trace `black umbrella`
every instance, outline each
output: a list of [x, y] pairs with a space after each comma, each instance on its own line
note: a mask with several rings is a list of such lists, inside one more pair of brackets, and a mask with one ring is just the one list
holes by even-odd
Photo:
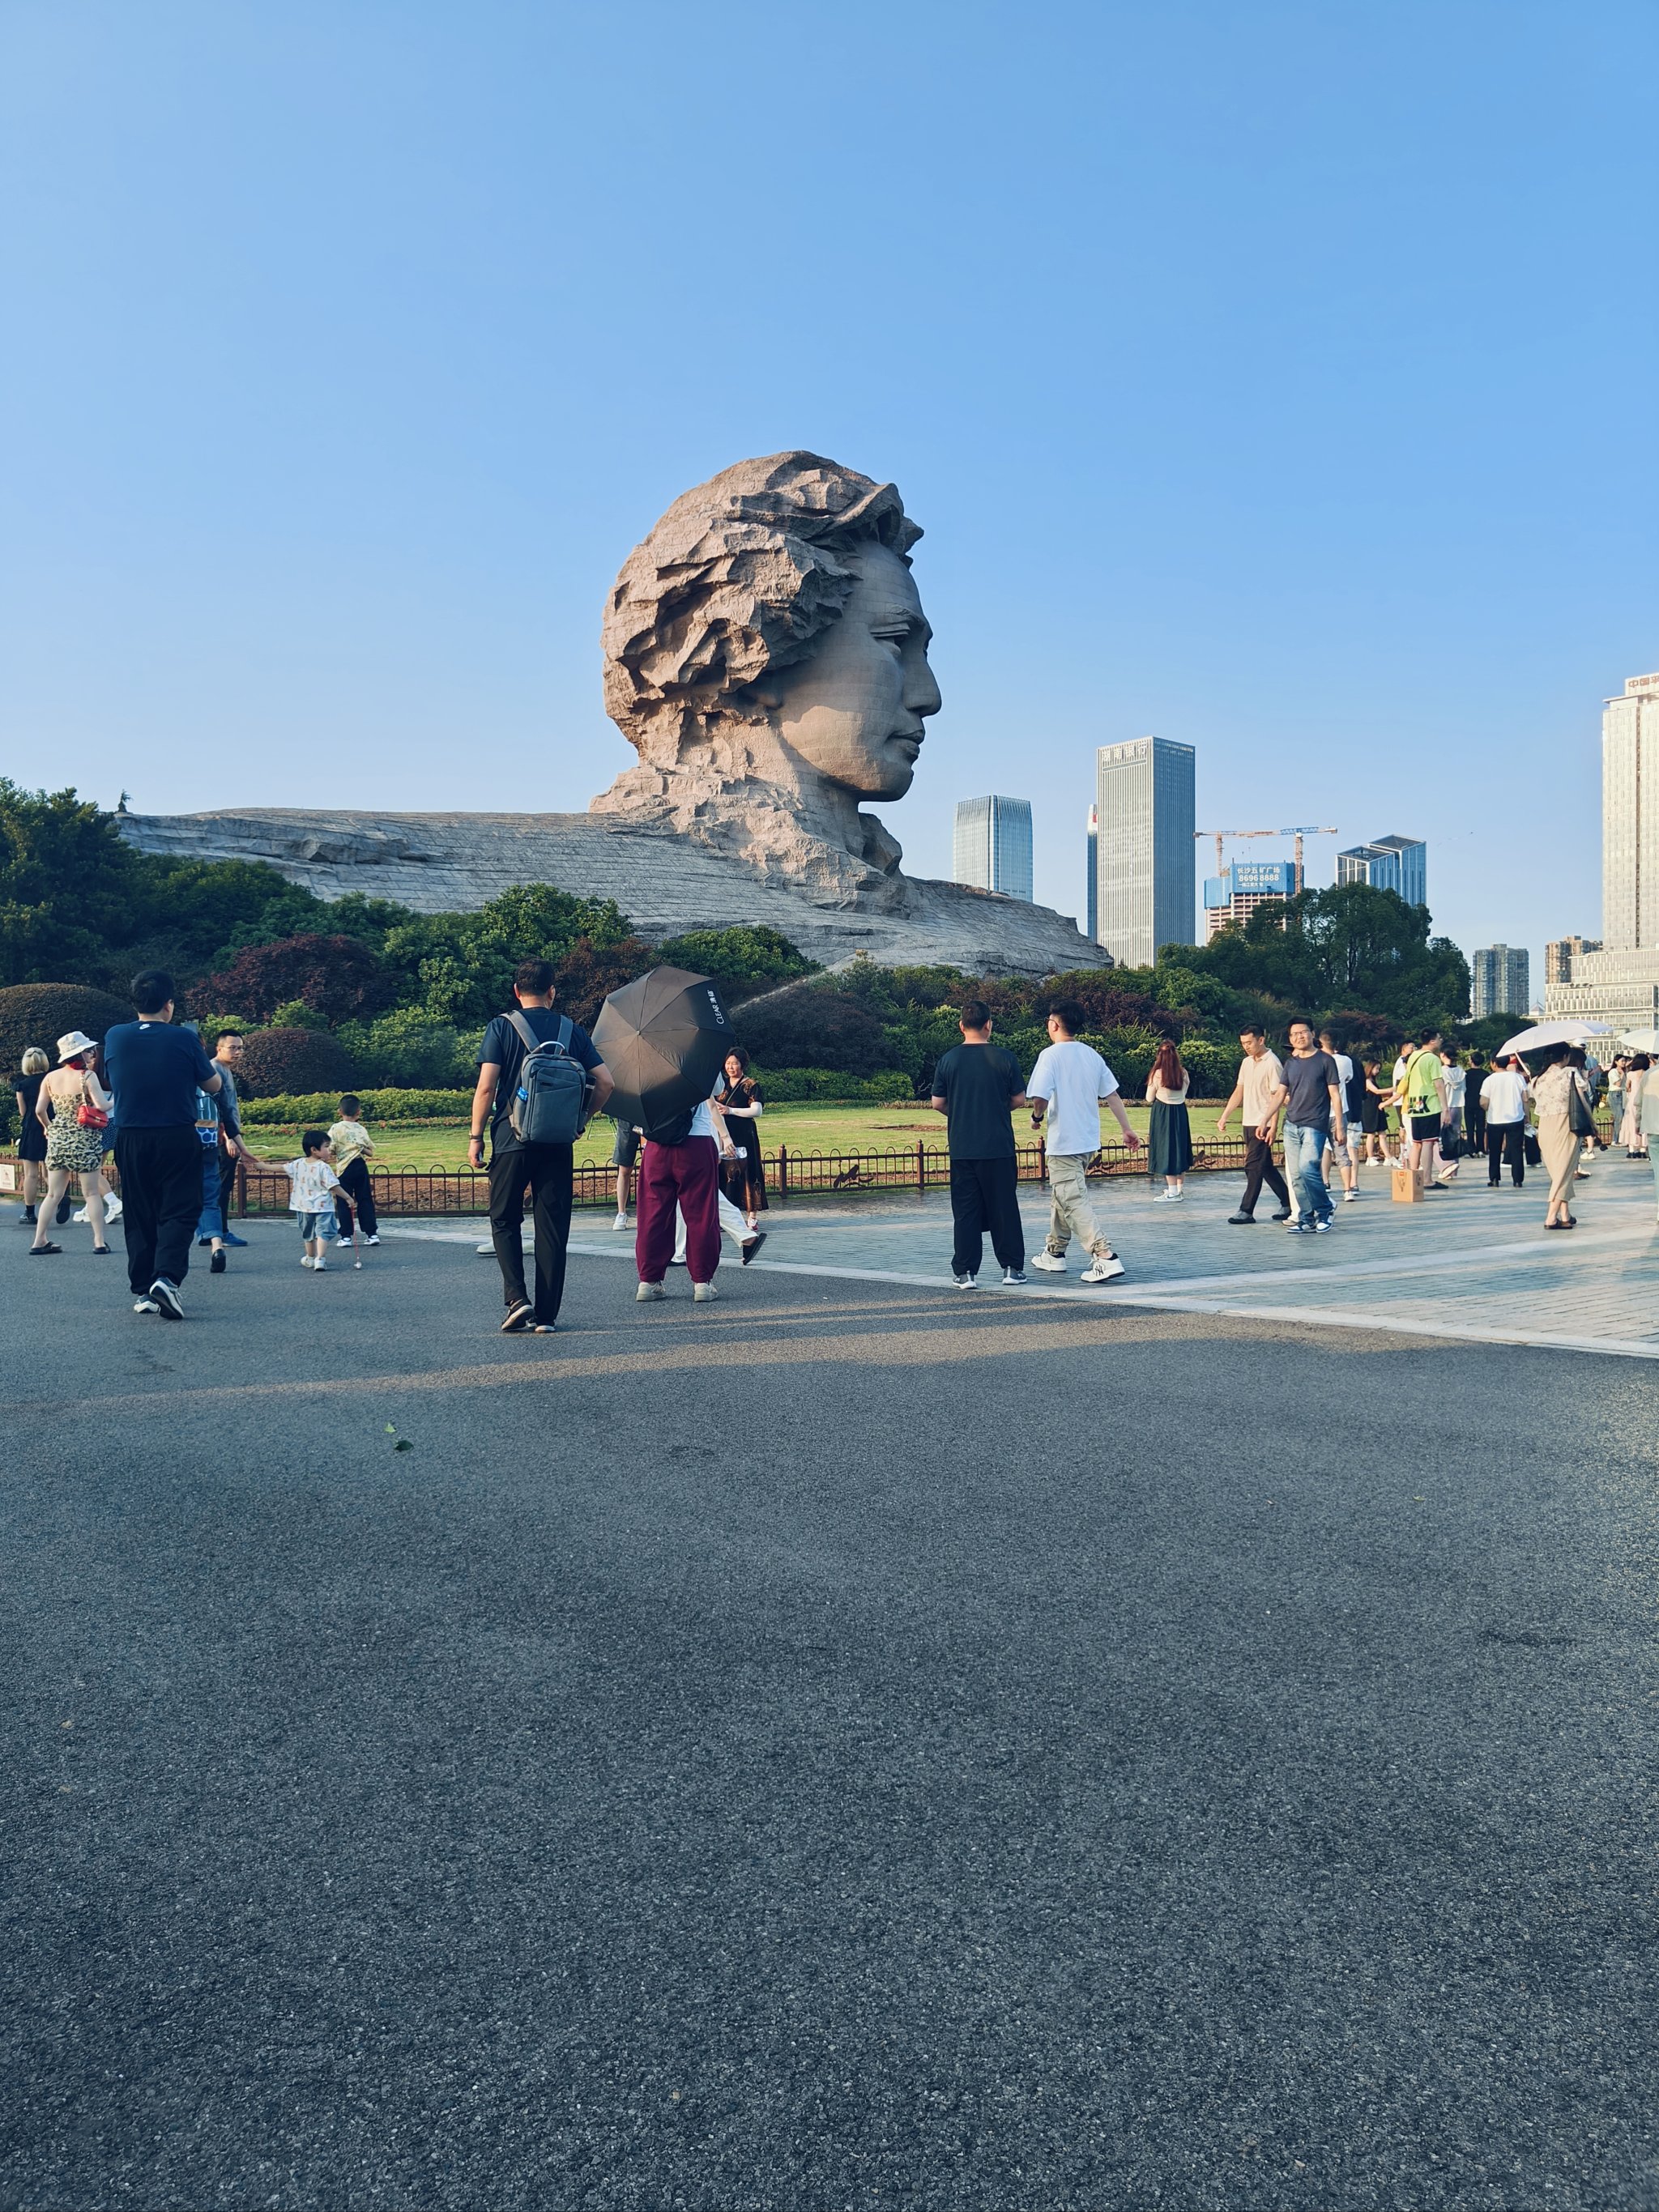
[[669, 1125], [711, 1096], [732, 1042], [731, 1025], [712, 981], [672, 966], [663, 965], [608, 995], [592, 1030], [593, 1041], [617, 1085], [606, 1110], [624, 1121], [637, 1123], [649, 1134]]

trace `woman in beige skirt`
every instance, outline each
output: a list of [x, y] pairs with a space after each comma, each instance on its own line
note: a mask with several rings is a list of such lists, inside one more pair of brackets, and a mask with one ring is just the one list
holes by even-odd
[[1588, 1088], [1568, 1062], [1568, 1047], [1560, 1045], [1550, 1048], [1547, 1065], [1529, 1087], [1537, 1117], [1537, 1136], [1544, 1165], [1551, 1179], [1545, 1226], [1548, 1230], [1567, 1230], [1577, 1225], [1569, 1204], [1583, 1140], [1571, 1127], [1570, 1110], [1575, 1094], [1588, 1106]]

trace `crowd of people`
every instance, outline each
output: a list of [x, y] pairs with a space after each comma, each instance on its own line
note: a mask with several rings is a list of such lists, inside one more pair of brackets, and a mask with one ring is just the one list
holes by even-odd
[[[1360, 1169], [1371, 1165], [1412, 1175], [1411, 1196], [1439, 1196], [1457, 1181], [1464, 1158], [1486, 1159], [1487, 1188], [1522, 1190], [1529, 1165], [1548, 1175], [1545, 1228], [1573, 1230], [1572, 1192], [1595, 1145], [1594, 1112], [1604, 1083], [1626, 1155], [1652, 1160], [1659, 1205], [1659, 1080], [1646, 1054], [1618, 1054], [1604, 1075], [1579, 1045], [1556, 1044], [1531, 1057], [1497, 1054], [1480, 1071], [1436, 1031], [1405, 1043], [1385, 1079], [1380, 1058], [1346, 1053], [1331, 1032], [1296, 1021], [1282, 1060], [1258, 1027], [1243, 1030], [1237, 1079], [1216, 1121], [1220, 1137], [1237, 1111], [1245, 1146], [1243, 1193], [1229, 1224], [1252, 1226], [1264, 1187], [1276, 1201], [1272, 1220], [1301, 1237], [1328, 1236], [1336, 1225], [1335, 1182], [1345, 1204], [1358, 1201]], [[133, 979], [134, 1022], [111, 1028], [101, 1048], [78, 1030], [25, 1054], [17, 1083], [24, 1224], [34, 1231], [29, 1256], [54, 1256], [78, 1181], [95, 1255], [111, 1255], [106, 1224], [121, 1221], [135, 1311], [179, 1320], [192, 1248], [209, 1249], [210, 1273], [226, 1272], [238, 1162], [253, 1158], [243, 1133], [235, 1076], [244, 1040], [225, 1030], [209, 1053], [191, 1024], [175, 1022], [173, 979], [152, 969]], [[1005, 1287], [1028, 1283], [1013, 1115], [1024, 1109], [1044, 1140], [1050, 1217], [1034, 1270], [1063, 1275], [1074, 1240], [1084, 1252], [1083, 1283], [1101, 1285], [1125, 1277], [1089, 1173], [1100, 1152], [1103, 1106], [1132, 1151], [1141, 1148], [1111, 1067], [1081, 1036], [1083, 1010], [1062, 998], [1048, 1010], [1048, 1039], [1028, 1076], [994, 1038], [990, 1008], [972, 998], [960, 1009], [961, 1042], [938, 1060], [930, 1103], [947, 1122], [954, 1285], [976, 1288], [988, 1233]], [[552, 965], [531, 959], [516, 970], [513, 1009], [491, 1021], [480, 1048], [468, 1158], [488, 1177], [491, 1252], [501, 1273], [505, 1334], [554, 1333], [562, 1301], [574, 1195], [575, 1138], [611, 1099], [615, 1085], [588, 1032], [557, 1011]], [[713, 1300], [723, 1234], [748, 1266], [765, 1240], [766, 1188], [759, 1141], [764, 1101], [744, 1051], [733, 1046], [709, 1095], [650, 1128], [617, 1120], [615, 1228], [635, 1230], [639, 1301], [663, 1300], [670, 1267], [685, 1267], [696, 1304]], [[369, 1162], [375, 1150], [357, 1097], [344, 1093], [333, 1125], [301, 1133], [300, 1155], [284, 1164], [305, 1268], [319, 1274], [348, 1246], [356, 1267], [380, 1237]], [[1148, 1167], [1159, 1205], [1182, 1204], [1195, 1153], [1188, 1104], [1192, 1082], [1175, 1039], [1161, 1041], [1146, 1085]], [[532, 1221], [532, 1277], [526, 1280], [523, 1226], [527, 1204]], [[114, 1154], [120, 1195], [109, 1189], [104, 1163]]]

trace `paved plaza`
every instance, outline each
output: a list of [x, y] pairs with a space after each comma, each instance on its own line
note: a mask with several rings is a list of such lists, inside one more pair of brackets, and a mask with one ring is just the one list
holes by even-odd
[[[1192, 1176], [1180, 1206], [1158, 1204], [1146, 1179], [1114, 1179], [1097, 1186], [1100, 1207], [1128, 1271], [1125, 1279], [1093, 1290], [1076, 1281], [1085, 1262], [1073, 1244], [1069, 1279], [1036, 1274], [1021, 1295], [1304, 1322], [1316, 1328], [1372, 1330], [1659, 1358], [1659, 1226], [1651, 1168], [1602, 1152], [1577, 1187], [1577, 1230], [1566, 1233], [1543, 1231], [1547, 1179], [1534, 1173], [1522, 1190], [1487, 1188], [1484, 1161], [1463, 1161], [1455, 1184], [1414, 1206], [1394, 1204], [1386, 1171], [1363, 1170], [1354, 1205], [1337, 1204], [1337, 1233], [1316, 1243], [1271, 1223], [1272, 1199], [1265, 1193], [1253, 1228], [1229, 1226], [1243, 1177], [1218, 1173]], [[950, 1285], [951, 1222], [947, 1194], [903, 1198], [791, 1199], [767, 1214], [768, 1244], [755, 1267], [804, 1270], [931, 1290]], [[596, 1257], [632, 1260], [632, 1237], [610, 1232], [608, 1216], [581, 1212], [573, 1231], [574, 1247]], [[1021, 1188], [1028, 1254], [1040, 1249], [1048, 1218], [1048, 1200], [1036, 1185]], [[475, 1246], [477, 1229], [450, 1223], [404, 1224], [394, 1234]], [[988, 1241], [981, 1296], [998, 1284]]]
[[1129, 1294], [949, 1289], [943, 1205], [791, 1203], [754, 1267], [722, 1267], [719, 1304], [635, 1306], [627, 1239], [584, 1218], [558, 1336], [506, 1340], [475, 1223], [401, 1224], [361, 1272], [302, 1273], [290, 1224], [255, 1222], [226, 1277], [191, 1274], [184, 1328], [131, 1315], [118, 1269], [76, 1243], [44, 1267], [0, 1228], [10, 1448], [1, 1520], [7, 1830], [0, 2204], [20, 2208], [425, 2208], [775, 2212], [868, 2208], [1640, 2208], [1659, 2201], [1653, 2102], [1656, 1452], [1651, 1177], [1617, 1160], [1597, 1166], [1573, 1236], [1540, 1237], [1540, 1194], [1357, 1204], [1320, 1244], [1224, 1226], [1237, 1182], [1195, 1179], [1183, 1210], [1110, 1191]]

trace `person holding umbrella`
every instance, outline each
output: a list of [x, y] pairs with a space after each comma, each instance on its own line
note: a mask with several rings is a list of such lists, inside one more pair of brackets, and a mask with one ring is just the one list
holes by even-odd
[[665, 1277], [674, 1251], [677, 1207], [685, 1221], [687, 1263], [696, 1304], [713, 1301], [719, 1257], [719, 1157], [736, 1152], [711, 1101], [732, 1042], [729, 1022], [711, 980], [665, 965], [609, 994], [595, 1025], [595, 1041], [615, 1072], [616, 1111], [643, 1131], [645, 1140], [639, 1170], [635, 1244], [640, 1304], [665, 1297]]
[[[555, 970], [546, 960], [528, 959], [518, 964], [513, 988], [517, 1009], [491, 1020], [480, 1046], [478, 1078], [472, 1106], [469, 1158], [475, 1170], [483, 1168], [485, 1121], [491, 1135], [489, 1189], [492, 1242], [502, 1279], [506, 1312], [501, 1333], [553, 1333], [562, 1303], [574, 1192], [574, 1141], [592, 1112], [604, 1108], [613, 1087], [611, 1074], [588, 1033], [554, 1011]], [[532, 1200], [535, 1292], [533, 1301], [526, 1293], [521, 1234], [526, 1184]]]

